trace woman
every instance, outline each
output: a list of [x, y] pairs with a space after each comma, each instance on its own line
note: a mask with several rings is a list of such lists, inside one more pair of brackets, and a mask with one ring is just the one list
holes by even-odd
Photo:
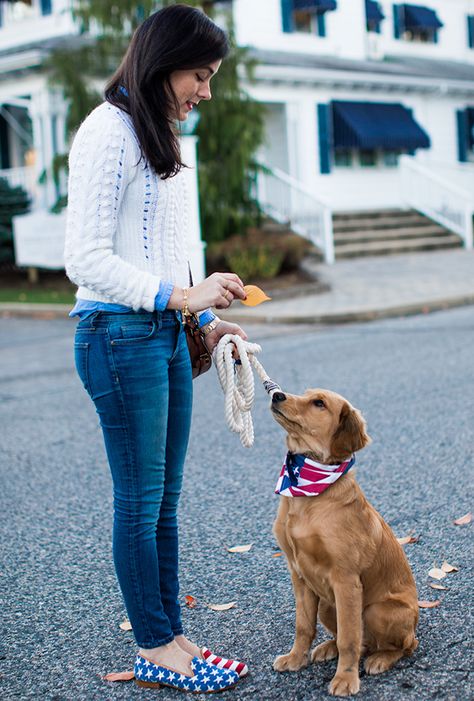
[[228, 308], [234, 299], [246, 298], [242, 282], [236, 274], [216, 273], [190, 289], [185, 229], [187, 225], [187, 195], [175, 126], [202, 100], [211, 100], [210, 82], [228, 51], [226, 35], [204, 13], [185, 5], [173, 5], [153, 14], [137, 29], [121, 65], [106, 87], [106, 100], [89, 115], [78, 130], [70, 154], [69, 200], [65, 255], [67, 276], [78, 285], [77, 302], [70, 316], [80, 316], [75, 339], [76, 368], [100, 418], [114, 489], [113, 556], [118, 579], [139, 650], [135, 667], [136, 681], [146, 685], [164, 684], [191, 691], [215, 691], [233, 686], [246, 669], [244, 664], [217, 658], [184, 637], [179, 605], [177, 510], [190, 425], [192, 397], [191, 366], [179, 310], [200, 313], [200, 322], [211, 350], [225, 332], [247, 337], [240, 327], [219, 320], [208, 307]]

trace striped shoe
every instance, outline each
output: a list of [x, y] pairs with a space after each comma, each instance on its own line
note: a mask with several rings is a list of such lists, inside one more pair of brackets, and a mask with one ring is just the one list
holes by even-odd
[[231, 670], [235, 672], [242, 678], [248, 674], [248, 666], [242, 662], [214, 655], [208, 648], [202, 646], [201, 651], [204, 660], [209, 663], [214, 665], [221, 669]]

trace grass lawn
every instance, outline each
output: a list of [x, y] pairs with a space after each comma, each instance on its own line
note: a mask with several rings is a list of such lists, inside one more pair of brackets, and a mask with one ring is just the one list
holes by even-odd
[[74, 293], [66, 290], [42, 289], [40, 288], [22, 289], [7, 287], [0, 287], [0, 303], [7, 302], [42, 303], [73, 304], [75, 299]]
[[6, 303], [10, 302], [23, 303], [73, 304], [75, 299], [75, 287], [66, 277], [63, 271], [39, 271], [39, 278], [36, 284], [29, 282], [26, 270], [13, 269], [6, 267], [0, 268], [0, 303]]

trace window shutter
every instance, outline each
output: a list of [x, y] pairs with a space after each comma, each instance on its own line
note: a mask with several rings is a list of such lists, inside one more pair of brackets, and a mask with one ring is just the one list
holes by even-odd
[[318, 126], [319, 147], [320, 169], [321, 174], [329, 174], [331, 171], [332, 130], [331, 125], [331, 110], [330, 105], [324, 104], [317, 104]]
[[48, 15], [52, 14], [52, 0], [40, 0], [41, 10], [42, 15]]
[[461, 162], [468, 162], [468, 152], [469, 136], [468, 132], [469, 126], [467, 111], [465, 110], [457, 110], [457, 126], [458, 148], [458, 160]]
[[468, 44], [469, 48], [474, 48], [474, 16], [468, 16], [467, 18], [468, 40]]
[[282, 26], [284, 33], [290, 33], [294, 31], [293, 14], [293, 4], [292, 0], [281, 0]]
[[394, 35], [395, 39], [399, 39], [401, 34], [400, 19], [400, 6], [398, 5], [393, 5], [393, 15]]
[[326, 28], [325, 13], [318, 13], [317, 16], [317, 33], [319, 37], [325, 37], [326, 35]]

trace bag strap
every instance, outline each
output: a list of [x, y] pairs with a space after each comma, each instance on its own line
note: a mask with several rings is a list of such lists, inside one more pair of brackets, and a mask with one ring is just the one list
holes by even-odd
[[188, 262], [189, 280], [189, 286], [192, 287], [193, 285], [193, 278], [191, 268], [189, 261]]

